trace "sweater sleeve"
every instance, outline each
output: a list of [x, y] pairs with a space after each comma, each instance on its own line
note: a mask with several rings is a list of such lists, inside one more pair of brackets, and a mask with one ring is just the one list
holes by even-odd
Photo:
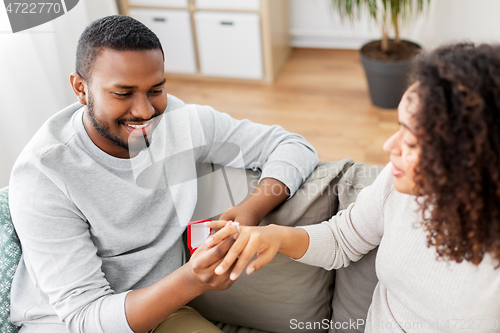
[[63, 184], [58, 182], [55, 176], [45, 172], [38, 158], [29, 158], [30, 154], [25, 154], [23, 159], [17, 161], [11, 177], [9, 192], [9, 203], [14, 225], [21, 242], [24, 261], [32, 280], [36, 281], [38, 290], [46, 297], [59, 319], [64, 322], [69, 332], [132, 333], [126, 318], [124, 304], [127, 292], [115, 294], [105, 277], [101, 267], [102, 262], [97, 253], [97, 249], [92, 241], [90, 231], [91, 227], [79, 210], [65, 193]]
[[380, 244], [384, 231], [384, 204], [389, 195], [394, 191], [391, 169], [392, 165], [389, 163], [375, 180], [373, 184], [361, 190], [355, 202], [349, 205], [347, 209], [340, 211], [329, 220], [316, 225], [300, 227], [306, 230], [309, 236], [309, 246], [304, 256], [296, 261], [312, 265], [322, 267], [329, 270], [349, 266], [351, 261], [358, 261], [365, 254]]
[[289, 188], [291, 197], [312, 172], [318, 163], [318, 157], [315, 150], [302, 136], [288, 132], [278, 125], [271, 126], [254, 123], [246, 119], [242, 120], [236, 120], [227, 114], [219, 112], [210, 107], [204, 106], [198, 106], [198, 112], [209, 147], [209, 158], [212, 163], [231, 166], [232, 157], [228, 152], [228, 144], [233, 144], [236, 149], [236, 156], [239, 152], [243, 159], [245, 168], [262, 171], [260, 180], [267, 178], [274, 178], [285, 184]]

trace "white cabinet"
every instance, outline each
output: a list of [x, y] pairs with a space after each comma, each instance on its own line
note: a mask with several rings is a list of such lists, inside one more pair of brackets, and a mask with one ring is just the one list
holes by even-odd
[[165, 71], [172, 73], [186, 73], [195, 74], [197, 70], [190, 16], [188, 10], [175, 10], [145, 9], [133, 8], [129, 10], [129, 15], [140, 21], [150, 28], [157, 35], [161, 42], [165, 56]]
[[253, 13], [199, 12], [195, 12], [195, 18], [198, 41], [198, 45], [200, 65], [200, 70], [203, 75], [225, 77], [253, 79], [262, 79], [263, 75], [260, 21], [260, 15]]
[[168, 7], [183, 8], [187, 8], [189, 4], [189, 0], [129, 0], [127, 4], [134, 6], [153, 6]]
[[166, 76], [205, 80], [246, 81], [272, 83], [290, 53], [289, 36], [288, 0], [117, 0], [122, 14], [132, 16], [146, 24], [158, 35], [164, 47]]
[[249, 10], [260, 10], [260, 0], [196, 0], [196, 4], [197, 8], [204, 9], [228, 9]]

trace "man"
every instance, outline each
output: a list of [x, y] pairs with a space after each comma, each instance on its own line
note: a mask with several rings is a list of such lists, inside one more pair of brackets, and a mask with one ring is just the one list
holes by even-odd
[[[163, 50], [157, 37], [144, 25], [129, 17], [111, 16], [93, 22], [83, 33], [78, 43], [76, 70], [71, 76], [71, 85], [79, 101], [51, 117], [28, 144], [14, 166], [10, 186], [10, 204], [13, 221], [22, 244], [23, 255], [12, 286], [11, 320], [22, 327], [21, 332], [148, 332], [161, 324], [171, 332], [204, 329], [208, 332], [216, 328], [191, 309], [181, 308], [192, 299], [208, 290], [224, 290], [233, 283], [228, 274], [217, 275], [213, 272], [235, 240], [231, 238], [210, 249], [202, 245], [185, 265], [182, 235], [195, 209], [197, 201], [196, 166], [200, 162], [233, 166], [243, 161], [245, 168], [262, 169], [261, 182], [249, 199], [223, 213], [220, 219], [236, 221], [248, 225], [257, 225], [267, 213], [295, 192], [317, 164], [317, 153], [302, 137], [286, 132], [280, 127], [255, 124], [247, 120], [239, 121], [205, 106], [187, 105], [165, 92]], [[179, 317], [184, 328], [176, 328]]]

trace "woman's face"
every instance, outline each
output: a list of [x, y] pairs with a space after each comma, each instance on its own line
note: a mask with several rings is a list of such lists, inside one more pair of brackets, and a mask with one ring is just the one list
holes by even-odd
[[417, 138], [415, 135], [415, 125], [413, 115], [417, 112], [419, 105], [419, 98], [417, 92], [418, 83], [415, 83], [407, 89], [398, 107], [399, 130], [390, 137], [384, 144], [383, 149], [390, 154], [390, 160], [392, 163], [392, 173], [394, 176], [394, 186], [397, 191], [408, 194], [416, 195], [414, 178], [416, 165], [418, 164], [420, 152], [420, 148], [417, 144]]

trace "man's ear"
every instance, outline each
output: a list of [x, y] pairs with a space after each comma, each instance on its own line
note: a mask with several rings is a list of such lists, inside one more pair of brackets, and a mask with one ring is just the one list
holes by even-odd
[[85, 81], [78, 73], [75, 72], [70, 75], [70, 82], [73, 90], [78, 98], [79, 102], [84, 105], [87, 105], [87, 85]]

